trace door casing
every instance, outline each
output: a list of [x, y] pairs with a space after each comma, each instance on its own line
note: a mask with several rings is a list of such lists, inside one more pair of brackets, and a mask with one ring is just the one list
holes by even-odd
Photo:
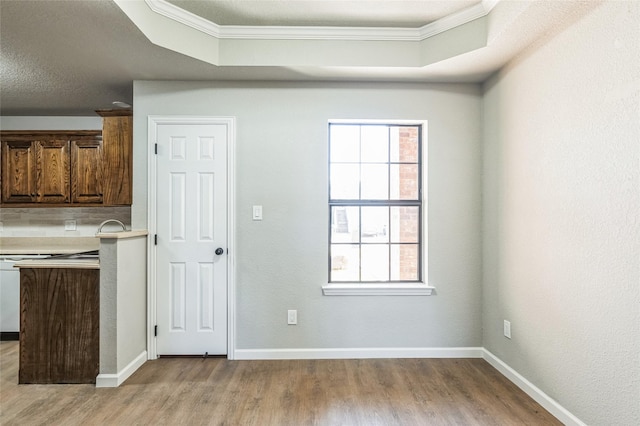
[[148, 198], [147, 203], [149, 236], [148, 241], [147, 272], [147, 351], [149, 360], [158, 359], [155, 331], [157, 316], [156, 293], [157, 289], [156, 272], [156, 247], [154, 243], [154, 236], [157, 232], [156, 200], [157, 196], [157, 169], [155, 149], [159, 125], [225, 125], [227, 129], [227, 237], [228, 244], [227, 253], [227, 359], [235, 359], [235, 255], [235, 126], [235, 117], [191, 116], [148, 116]]

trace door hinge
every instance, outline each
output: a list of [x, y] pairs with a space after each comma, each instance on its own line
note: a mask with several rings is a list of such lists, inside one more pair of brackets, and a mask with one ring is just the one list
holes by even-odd
[[158, 241], [158, 237], [157, 234], [154, 234], [154, 245], [157, 245]]
[[154, 152], [157, 156], [158, 153], [158, 143], [155, 143]]
[[154, 337], [157, 337], [158, 326], [156, 324], [154, 327]]

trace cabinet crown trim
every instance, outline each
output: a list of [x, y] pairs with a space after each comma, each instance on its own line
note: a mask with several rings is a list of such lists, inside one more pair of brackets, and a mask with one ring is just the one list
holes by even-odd
[[100, 110], [95, 110], [95, 111], [98, 115], [102, 117], [123, 116], [132, 116], [134, 112], [130, 109], [98, 109]]
[[64, 139], [69, 139], [69, 137], [91, 137], [93, 138], [102, 136], [102, 130], [4, 130], [0, 132], [0, 137], [4, 139], [9, 137], [14, 138], [30, 138], [34, 136], [42, 137], [45, 136], [64, 136]]

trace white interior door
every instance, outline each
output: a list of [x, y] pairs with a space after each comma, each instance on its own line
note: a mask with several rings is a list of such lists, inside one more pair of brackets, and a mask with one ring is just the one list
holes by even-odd
[[227, 161], [229, 138], [227, 126], [220, 124], [163, 124], [158, 126], [156, 166], [157, 173], [156, 218], [157, 235], [156, 276], [157, 355], [178, 355], [227, 354], [227, 283], [228, 267], [227, 244]]

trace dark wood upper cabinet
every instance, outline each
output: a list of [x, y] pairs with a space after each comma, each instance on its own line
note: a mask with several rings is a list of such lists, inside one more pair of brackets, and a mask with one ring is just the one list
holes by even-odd
[[103, 175], [102, 171], [103, 167], [102, 141], [98, 140], [71, 140], [71, 203], [103, 203]]
[[103, 130], [90, 131], [1, 131], [0, 164], [2, 168], [0, 175], [1, 203], [6, 206], [78, 206], [82, 205], [105, 206], [132, 205], [132, 110], [97, 110], [98, 114], [103, 117]]
[[28, 203], [35, 202], [36, 198], [36, 146], [32, 141], [7, 138], [2, 140], [1, 151], [2, 159], [1, 157], [2, 203]]
[[70, 182], [69, 159], [69, 140], [50, 137], [41, 138], [36, 135], [29, 137], [19, 135], [13, 135], [2, 142], [2, 203], [65, 203], [69, 201], [69, 186]]
[[103, 117], [103, 151], [104, 159], [103, 163], [104, 171], [104, 205], [132, 205], [132, 160], [133, 140], [132, 136], [133, 122], [132, 111], [127, 109], [118, 110], [96, 110], [97, 114]]
[[36, 201], [42, 203], [69, 203], [70, 172], [69, 165], [69, 141], [66, 139], [35, 140], [36, 150]]

